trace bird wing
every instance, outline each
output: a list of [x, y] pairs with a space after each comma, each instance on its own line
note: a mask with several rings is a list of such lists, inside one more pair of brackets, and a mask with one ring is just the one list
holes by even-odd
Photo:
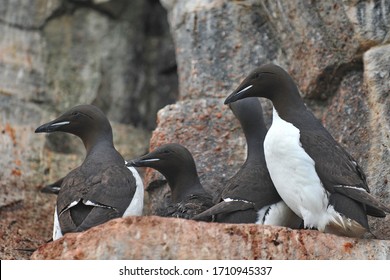
[[87, 176], [82, 171], [80, 167], [74, 170], [64, 178], [57, 200], [57, 209], [62, 233], [85, 230], [93, 226], [100, 224], [117, 217], [121, 217], [130, 203], [134, 195], [136, 188], [135, 179], [129, 170], [124, 166], [110, 166], [101, 172], [93, 175]]
[[258, 210], [267, 205], [274, 204], [281, 200], [281, 199], [274, 186], [264, 162], [264, 165], [254, 164], [244, 164], [236, 174], [226, 184], [222, 192], [221, 201], [225, 199], [242, 200], [248, 201], [254, 203], [256, 209]]
[[254, 209], [254, 205], [251, 203], [246, 201], [240, 200], [235, 200], [233, 201], [222, 201], [219, 203], [197, 215], [192, 218], [195, 220], [205, 220], [206, 218], [214, 216], [220, 214], [226, 214], [238, 211], [242, 211], [250, 209]]
[[386, 212], [390, 212], [389, 208], [375, 198], [370, 194], [365, 175], [358, 164], [345, 150], [342, 146], [338, 144], [328, 132], [324, 129], [317, 129], [315, 130], [301, 130], [300, 141], [304, 150], [315, 162], [315, 168], [318, 175], [326, 190], [331, 193], [337, 192], [362, 203], [367, 206], [367, 214], [375, 216], [384, 216]]
[[[198, 194], [191, 194], [181, 201], [177, 203], [173, 203], [169, 205], [165, 208], [158, 211], [158, 215], [168, 217], [173, 217], [189, 219], [193, 219], [193, 217], [211, 207], [214, 205], [212, 199], [210, 195], [206, 193], [200, 193]], [[209, 221], [212, 218], [208, 219], [201, 219]]]

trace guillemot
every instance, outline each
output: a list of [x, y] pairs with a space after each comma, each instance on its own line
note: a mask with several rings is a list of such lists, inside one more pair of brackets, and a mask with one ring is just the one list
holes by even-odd
[[[211, 195], [205, 191], [199, 179], [194, 159], [188, 149], [179, 144], [174, 143], [170, 143], [161, 146], [149, 153], [137, 159], [128, 162], [128, 166], [145, 167], [150, 167], [160, 172], [166, 178], [171, 191], [171, 203], [167, 208], [158, 210], [158, 215], [168, 217], [173, 217], [189, 219], [214, 205]], [[206, 218], [202, 220], [210, 220], [212, 219]]]
[[263, 143], [267, 130], [263, 117], [263, 113], [261, 104], [258, 98], [254, 97], [245, 99], [229, 104], [231, 110], [240, 123], [247, 143], [247, 155], [246, 160], [234, 176], [229, 179], [218, 198], [215, 200], [219, 203], [194, 218], [196, 219], [208, 216], [215, 216], [214, 220], [217, 222], [230, 223], [253, 223], [273, 225], [286, 226], [293, 228], [298, 228], [302, 221], [282, 200], [275, 188], [269, 174], [264, 157]]
[[102, 111], [93, 105], [79, 105], [69, 110], [54, 120], [42, 125], [35, 130], [36, 133], [49, 133], [59, 131], [73, 134], [81, 138], [86, 149], [86, 157], [81, 165], [59, 180], [61, 184], [57, 199], [54, 216], [53, 241], [70, 232], [80, 232], [115, 218], [142, 214], [144, 193], [142, 180], [135, 168], [128, 169], [123, 158], [115, 148], [113, 142], [113, 135], [111, 125]]
[[225, 101], [225, 105], [247, 97], [265, 97], [273, 102], [273, 120], [264, 142], [264, 150], [266, 162], [271, 178], [279, 194], [286, 203], [297, 215], [303, 219], [305, 228], [315, 228], [321, 231], [348, 236], [359, 237], [369, 230], [367, 215], [383, 218], [390, 209], [370, 194], [365, 175], [358, 164], [330, 134], [306, 106], [302, 99], [298, 88], [288, 73], [280, 67], [273, 64], [266, 64], [254, 70]]

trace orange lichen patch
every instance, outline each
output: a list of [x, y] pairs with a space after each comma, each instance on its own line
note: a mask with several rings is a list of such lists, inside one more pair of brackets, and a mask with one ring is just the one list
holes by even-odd
[[16, 159], [14, 162], [17, 166], [21, 166], [21, 160], [20, 159]]
[[20, 169], [12, 169], [11, 175], [12, 174], [14, 176], [21, 176], [22, 173]]
[[345, 244], [344, 242], [343, 248], [344, 246], [344, 251], [348, 253], [351, 253], [351, 249], [353, 248], [353, 244], [350, 242], [346, 242]]
[[216, 115], [216, 119], [217, 117], [218, 119], [222, 118], [222, 114], [223, 113], [220, 112], [216, 113], [215, 117]]
[[6, 133], [11, 137], [13, 144], [14, 145], [16, 145], [16, 137], [15, 130], [8, 122], [5, 126], [4, 131]]

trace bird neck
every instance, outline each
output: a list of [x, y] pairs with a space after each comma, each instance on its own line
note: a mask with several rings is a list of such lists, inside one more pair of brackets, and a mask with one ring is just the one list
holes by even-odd
[[301, 97], [298, 89], [294, 84], [289, 85], [291, 86], [286, 87], [275, 93], [271, 100], [273, 103], [274, 108], [277, 112], [280, 118], [291, 123], [293, 123], [299, 119], [299, 112], [306, 112], [306, 106], [303, 101]]
[[246, 162], [259, 162], [264, 159], [264, 150], [263, 145], [265, 134], [264, 136], [260, 135], [256, 135], [252, 137], [246, 137], [247, 143], [247, 155]]
[[101, 149], [114, 148], [112, 131], [110, 131], [106, 133], [89, 133], [87, 137], [83, 137], [82, 139], [87, 152], [87, 156], [94, 152], [101, 150]]
[[262, 116], [259, 115], [249, 121], [240, 121], [243, 130], [247, 145], [247, 160], [256, 160], [263, 155], [263, 142], [267, 133], [267, 129], [264, 123]]
[[170, 176], [166, 177], [171, 190], [172, 202], [176, 203], [182, 201], [186, 197], [194, 193], [204, 192], [203, 188], [200, 182], [198, 175], [193, 173], [185, 173], [178, 171], [178, 176]]

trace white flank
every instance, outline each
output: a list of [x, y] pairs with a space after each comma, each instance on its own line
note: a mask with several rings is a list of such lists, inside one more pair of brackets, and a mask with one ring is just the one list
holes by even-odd
[[283, 226], [293, 228], [297, 228], [301, 225], [302, 219], [295, 214], [285, 203], [284, 201], [280, 201], [280, 202], [270, 205], [264, 207], [258, 211], [258, 218], [256, 224]]
[[61, 230], [57, 213], [57, 207], [55, 207], [54, 217], [53, 230], [53, 240], [56, 240], [62, 237], [63, 235]]
[[[55, 208], [54, 218], [53, 231], [53, 240], [55, 240], [63, 236], [60, 226], [57, 211], [57, 205]], [[78, 201], [74, 201], [68, 205], [65, 209], [60, 212], [60, 215], [64, 212], [68, 210], [79, 203], [80, 200], [76, 200]]]
[[64, 121], [62, 122], [54, 123], [49, 126], [58, 126], [70, 124], [70, 122], [68, 121]]
[[131, 202], [127, 209], [125, 211], [123, 215], [123, 217], [130, 216], [141, 216], [143, 211], [144, 193], [144, 188], [142, 180], [137, 171], [134, 167], [127, 167], [132, 173], [136, 181], [136, 190], [133, 197]]
[[264, 141], [264, 147], [266, 163], [272, 180], [279, 194], [284, 201], [291, 209], [295, 213], [304, 220], [305, 227], [314, 227], [323, 232], [328, 223], [335, 219], [334, 215], [337, 214], [334, 210], [328, 212], [328, 196], [315, 170], [315, 164], [312, 158], [304, 151], [299, 140], [300, 136], [300, 132], [296, 127], [280, 118], [274, 107], [273, 112], [273, 121]]

